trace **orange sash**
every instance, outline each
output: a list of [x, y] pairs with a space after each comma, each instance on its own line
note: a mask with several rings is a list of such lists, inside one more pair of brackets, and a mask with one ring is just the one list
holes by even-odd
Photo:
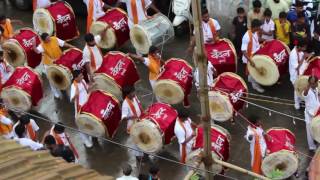
[[258, 134], [255, 129], [251, 128], [253, 130], [254, 134], [255, 141], [254, 148], [254, 155], [253, 160], [252, 171], [258, 174], [262, 174], [261, 167], [262, 161], [262, 157], [260, 143], [260, 139]]
[[[186, 163], [187, 150], [186, 145], [188, 143], [183, 143], [185, 144], [180, 144], [182, 145], [181, 154], [181, 158], [180, 162], [182, 163]], [[187, 138], [187, 132], [185, 127], [181, 119], [179, 118], [178, 117], [178, 121], [180, 125], [183, 129], [185, 133], [185, 141]]]
[[247, 48], [247, 53], [248, 57], [250, 57], [251, 58], [253, 54], [252, 55], [253, 45], [253, 34], [251, 30], [248, 30], [249, 40], [249, 42]]
[[10, 19], [6, 19], [6, 21], [4, 25], [0, 25], [4, 30], [3, 34], [1, 35], [3, 36], [5, 40], [10, 38], [12, 37], [14, 32], [13, 33], [13, 29]]
[[[94, 17], [93, 19], [94, 11], [94, 1], [96, 0], [89, 0], [88, 8], [87, 23], [87, 33], [91, 32], [90, 31], [90, 28], [92, 24]], [[99, 0], [102, 6], [103, 3], [102, 0]]]
[[156, 79], [160, 72], [160, 69], [161, 63], [159, 59], [152, 55], [148, 55], [149, 63], [148, 70], [149, 68], [149, 79], [152, 80], [156, 80]]
[[214, 38], [216, 34], [216, 30], [213, 19], [209, 19], [208, 25], [209, 24], [212, 35], [213, 39]]
[[[13, 127], [12, 124], [8, 125], [4, 124], [0, 122], [0, 135], [9, 134], [7, 133], [11, 132]], [[7, 112], [5, 108], [0, 108], [0, 116], [7, 116]]]
[[[136, 24], [140, 23], [139, 22], [138, 12], [137, 8], [137, 4], [136, 0], [131, 0], [131, 7], [133, 19], [133, 23]], [[144, 12], [142, 12], [146, 15], [145, 5], [145, 1], [143, 0], [141, 0], [142, 8]]]
[[[140, 118], [138, 117], [142, 116], [143, 112], [143, 109], [140, 102], [139, 101], [136, 96], [132, 99], [135, 99], [137, 101], [140, 111], [140, 116], [137, 115], [137, 112], [132, 100], [127, 97], [125, 99], [127, 102], [130, 108], [130, 109], [132, 112], [134, 116]], [[130, 133], [130, 131], [131, 127], [127, 127], [127, 132]]]
[[[90, 55], [90, 61], [91, 67], [93, 71], [97, 70], [96, 67], [97, 69], [96, 65], [96, 61], [93, 51], [90, 46], [87, 45]], [[98, 49], [100, 53], [101, 54], [102, 54], [100, 49], [98, 47]]]
[[27, 124], [25, 128], [26, 128], [29, 138], [34, 141], [37, 141], [36, 133], [33, 129], [31, 122], [28, 123], [30, 124]]
[[[79, 102], [80, 98], [79, 83], [75, 81], [73, 83], [75, 87], [75, 99], [76, 107], [77, 107], [76, 111], [79, 112], [81, 107]], [[86, 91], [87, 93], [88, 91], [88, 90], [85, 83], [84, 84], [83, 79], [81, 82], [84, 87]]]
[[[51, 129], [51, 133], [54, 137], [56, 141], [57, 144], [60, 145], [65, 145], [62, 139], [59, 134], [56, 134], [53, 129]], [[79, 158], [79, 155], [73, 144], [71, 142], [67, 134], [65, 132], [65, 136], [70, 146], [70, 147], [74, 154], [77, 159]]]

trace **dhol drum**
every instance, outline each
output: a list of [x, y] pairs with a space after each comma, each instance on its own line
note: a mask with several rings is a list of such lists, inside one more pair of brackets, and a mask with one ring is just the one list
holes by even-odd
[[[229, 160], [229, 154], [230, 148], [231, 136], [229, 132], [225, 129], [220, 126], [216, 125], [212, 125], [211, 128], [211, 133], [212, 157], [215, 159], [219, 159], [225, 161]], [[203, 127], [199, 127], [196, 132], [196, 138], [193, 147], [192, 151], [187, 157], [187, 164], [193, 165], [192, 164], [197, 161], [196, 160], [199, 155], [199, 154], [203, 149], [204, 145], [203, 138]], [[212, 166], [212, 171], [216, 173], [221, 173], [223, 169], [222, 165], [214, 164]], [[203, 164], [201, 164], [199, 169], [205, 169]]]
[[54, 62], [54, 64], [48, 66], [47, 68], [47, 72], [48, 78], [51, 84], [55, 86], [57, 88], [61, 90], [65, 90], [69, 88], [72, 82], [73, 76], [72, 77], [72, 72], [77, 69], [80, 70], [81, 68], [82, 55], [82, 51], [76, 48], [72, 48], [67, 50], [66, 50], [60, 58]]
[[261, 169], [264, 175], [271, 177], [273, 172], [278, 171], [282, 172], [280, 177], [274, 179], [285, 179], [291, 176], [297, 171], [299, 162], [297, 155], [295, 152], [295, 140], [296, 142], [295, 136], [290, 130], [282, 128], [270, 128], [266, 133], [266, 137], [267, 153], [265, 157], [262, 162]]
[[45, 32], [49, 34], [50, 35], [54, 35], [63, 40], [69, 41], [74, 39], [78, 37], [79, 36], [79, 32], [76, 23], [75, 15], [72, 9], [72, 8], [67, 2], [63, 1], [59, 1], [54, 3], [50, 6], [44, 9], [45, 8], [40, 8], [35, 10], [33, 16], [33, 24], [34, 28], [37, 33], [41, 34]]
[[130, 38], [133, 45], [137, 51], [143, 54], [148, 54], [149, 50], [149, 49], [152, 45], [154, 46], [158, 46], [165, 43], [174, 37], [174, 29], [172, 24], [170, 20], [164, 15], [160, 13], [157, 13], [153, 18], [145, 20], [135, 25], [131, 28], [130, 34]]
[[115, 97], [108, 93], [103, 91], [94, 91], [90, 93], [90, 94], [86, 103], [82, 107], [76, 119], [76, 123], [79, 129], [93, 136], [113, 138], [116, 132], [121, 120], [121, 114], [120, 105], [119, 101]]
[[177, 104], [181, 102], [185, 99], [187, 99], [192, 87], [192, 82], [193, 78], [192, 73], [192, 68], [185, 60], [174, 58], [172, 58], [167, 61], [163, 67], [162, 71], [158, 77], [158, 78], [155, 84], [154, 92], [158, 99], [162, 102], [170, 104]]
[[130, 136], [133, 138], [133, 142], [142, 150], [150, 153], [155, 153], [159, 151], [164, 145], [169, 144], [174, 136], [174, 128], [176, 120], [178, 116], [177, 112], [174, 108], [167, 104], [161, 103], [155, 103], [150, 106], [146, 111], [144, 116], [141, 119], [141, 120], [133, 125], [130, 132]]
[[[320, 78], [320, 56], [317, 56], [309, 60], [305, 68], [303, 68], [301, 74], [295, 82], [294, 87], [295, 85], [295, 89], [299, 96], [302, 96], [302, 93], [306, 88], [308, 84], [308, 79], [311, 75], [315, 75], [316, 77]], [[320, 88], [320, 81], [318, 87]]]
[[212, 89], [209, 93], [209, 104], [211, 119], [213, 120], [222, 122], [231, 119], [236, 111], [242, 109], [245, 103], [240, 99], [245, 99], [248, 95], [248, 90], [247, 86], [245, 82], [241, 77], [236, 74], [229, 72], [225, 72], [218, 76], [213, 84]]
[[272, 40], [270, 41], [266, 41], [262, 47], [256, 52], [252, 58], [252, 60], [255, 64], [255, 68], [250, 65], [250, 63], [248, 63], [248, 69], [249, 73], [254, 79], [256, 81], [260, 84], [266, 86], [271, 86], [275, 84], [279, 80], [280, 76], [285, 74], [288, 70], [288, 66], [290, 49], [285, 44], [278, 40]]
[[126, 86], [133, 86], [140, 78], [137, 69], [133, 60], [129, 57], [124, 54], [124, 53], [116, 51], [112, 51], [105, 55], [101, 66], [95, 73], [94, 79], [95, 81], [93, 89], [97, 89], [104, 90], [112, 94], [118, 98], [116, 99], [122, 100], [122, 88]]
[[41, 60], [42, 56], [33, 51], [33, 44], [39, 45], [40, 43], [40, 39], [39, 37], [32, 29], [28, 28], [23, 28], [18, 31], [12, 38], [8, 40], [3, 43], [3, 49], [5, 49], [4, 54], [4, 56], [7, 62], [14, 67], [23, 66], [26, 64], [31, 67], [34, 68], [38, 66], [41, 62]]
[[205, 44], [205, 48], [207, 55], [208, 60], [210, 61], [215, 68], [218, 74], [218, 75], [223, 73], [224, 72], [236, 72], [237, 70], [237, 54], [235, 49], [231, 41], [227, 39], [220, 39], [219, 41], [213, 44]]
[[312, 119], [310, 126], [311, 126], [311, 134], [314, 140], [318, 142], [319, 144], [320, 142], [320, 108], [317, 113], [316, 112], [316, 116]]
[[18, 109], [25, 111], [27, 111], [31, 109], [32, 105], [37, 106], [39, 102], [42, 98], [43, 96], [42, 81], [40, 75], [38, 75], [35, 71], [28, 67], [17, 67], [12, 75], [9, 79], [4, 85], [1, 93], [1, 97], [6, 105], [13, 108]]
[[308, 176], [309, 176], [309, 180], [319, 180], [320, 178], [320, 171], [319, 173], [320, 165], [320, 149], [319, 147], [315, 154], [310, 163], [309, 167], [309, 171]]
[[126, 13], [122, 10], [118, 8], [113, 8], [115, 9], [108, 10], [104, 16], [100, 18], [91, 25], [90, 32], [94, 34], [95, 35], [99, 35], [105, 28], [110, 27], [106, 32], [105, 36], [104, 38], [103, 36], [101, 41], [98, 45], [99, 47], [107, 49], [111, 49], [115, 47], [120, 47], [126, 42], [129, 40], [129, 32], [130, 32], [128, 24], [128, 18]]

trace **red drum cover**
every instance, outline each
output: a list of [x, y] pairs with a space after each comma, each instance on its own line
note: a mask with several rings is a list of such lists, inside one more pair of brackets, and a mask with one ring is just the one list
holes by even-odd
[[86, 103], [82, 106], [80, 113], [81, 114], [86, 114], [90, 115], [98, 121], [101, 121], [105, 126], [107, 135], [112, 138], [114, 135], [120, 123], [121, 119], [121, 114], [120, 105], [118, 101], [115, 98], [108, 94], [104, 92], [100, 91], [95, 91], [90, 94], [88, 99]]
[[[212, 151], [213, 151], [220, 157], [221, 157], [223, 161], [227, 161], [229, 157], [229, 153], [230, 149], [229, 150], [230, 137], [222, 131], [216, 127], [212, 125], [211, 129], [211, 133]], [[204, 146], [203, 139], [203, 127], [198, 127], [196, 134], [196, 139], [193, 146], [193, 150], [194, 150], [205, 147]]]
[[295, 143], [296, 141], [295, 136], [290, 130], [286, 129], [277, 128], [273, 128], [269, 130], [268, 130], [266, 134], [267, 134], [266, 140], [267, 148], [267, 153], [270, 154], [283, 150], [293, 151], [294, 153], [295, 149]]
[[68, 69], [72, 74], [72, 71], [77, 69], [80, 70], [81, 68], [80, 64], [82, 60], [82, 51], [76, 48], [72, 48], [67, 50], [66, 50], [62, 56], [57, 60], [54, 63], [54, 64], [62, 66]]
[[3, 89], [12, 87], [12, 86], [22, 90], [27, 93], [31, 97], [32, 101], [32, 103], [35, 107], [42, 98], [43, 96], [42, 83], [40, 78], [39, 75], [30, 68], [26, 67], [17, 67], [12, 75], [6, 83], [4, 84]]
[[308, 76], [314, 75], [319, 78], [320, 78], [320, 56], [316, 56], [318, 57], [314, 57], [309, 63], [308, 66], [303, 73], [303, 75]]
[[224, 72], [236, 72], [237, 68], [237, 55], [232, 43], [228, 40], [226, 39], [222, 39], [217, 42], [213, 44], [205, 44], [205, 48], [207, 55], [208, 60], [210, 61], [217, 71], [218, 75]]

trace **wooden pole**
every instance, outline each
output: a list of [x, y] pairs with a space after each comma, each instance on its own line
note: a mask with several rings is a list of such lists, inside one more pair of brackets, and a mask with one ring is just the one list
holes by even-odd
[[210, 134], [211, 130], [211, 124], [209, 110], [208, 90], [207, 81], [207, 59], [204, 50], [203, 40], [202, 23], [202, 18], [200, 0], [192, 0], [192, 8], [194, 25], [195, 33], [195, 40], [196, 44], [195, 53], [195, 61], [199, 70], [199, 87], [200, 85], [199, 93], [201, 109], [201, 117], [204, 130], [204, 161], [205, 169], [210, 172], [206, 172], [206, 180], [212, 180], [214, 176], [210, 173], [211, 171], [212, 160], [211, 149], [211, 138]]

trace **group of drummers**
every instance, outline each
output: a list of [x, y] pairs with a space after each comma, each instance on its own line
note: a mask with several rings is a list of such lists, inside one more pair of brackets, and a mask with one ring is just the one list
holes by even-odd
[[[86, 44], [82, 51], [67, 42], [79, 37], [79, 33], [72, 8], [65, 1], [33, 0], [33, 21], [34, 29], [23, 28], [15, 32], [11, 23], [19, 22], [0, 15], [1, 48], [3, 52], [0, 65], [1, 89], [1, 98], [6, 106], [25, 111], [41, 105], [43, 96], [43, 84], [39, 73], [44, 73], [48, 79], [53, 96], [58, 99], [62, 98], [61, 90], [67, 91], [71, 102], [74, 102], [76, 126], [82, 131], [81, 138], [85, 146], [89, 148], [93, 147], [92, 136], [113, 138], [121, 121], [127, 122], [127, 132], [138, 149], [150, 153], [157, 153], [176, 136], [180, 147], [180, 158], [182, 163], [195, 163], [203, 147], [203, 128], [193, 123], [186, 111], [177, 112], [172, 105], [183, 103], [186, 108], [190, 106], [189, 97], [193, 83], [199, 90], [199, 75], [198, 68], [194, 68], [184, 59], [174, 58], [164, 61], [159, 47], [174, 37], [174, 29], [169, 19], [160, 12], [151, 0], [119, 0], [114, 8], [100, 0], [84, 0], [88, 10], [86, 33], [84, 37]], [[320, 142], [320, 120], [318, 82], [320, 57], [308, 52], [314, 45], [308, 37], [306, 29], [296, 30], [292, 40], [287, 41], [291, 31], [287, 28], [290, 23], [294, 26], [308, 20], [300, 9], [301, 4], [297, 0], [295, 9], [288, 13], [295, 14], [295, 20], [286, 20], [286, 12], [279, 13], [279, 18], [272, 20], [269, 8], [262, 13], [260, 0], [254, 0], [253, 9], [248, 11], [254, 17], [248, 24], [243, 7], [238, 9], [237, 23], [247, 27], [242, 30], [241, 44], [235, 47], [228, 39], [221, 38], [220, 34], [221, 28], [218, 21], [210, 17], [207, 9], [202, 9], [202, 21], [203, 39], [208, 60], [207, 80], [209, 88], [209, 107], [212, 120], [223, 122], [230, 120], [243, 108], [249, 95], [246, 83], [237, 73], [238, 56], [242, 54], [242, 61], [246, 66], [246, 75], [253, 88], [260, 93], [264, 92], [263, 86], [273, 86], [280, 82], [282, 76], [289, 72], [291, 81], [294, 86], [295, 109], [300, 109], [301, 100], [305, 101], [305, 116], [309, 149], [314, 151], [317, 147], [315, 141]], [[283, 128], [272, 128], [265, 133], [259, 125], [256, 117], [251, 117], [246, 138], [250, 144], [252, 171], [270, 177], [276, 171], [282, 171], [281, 178], [288, 178], [297, 171], [299, 162], [295, 149], [295, 136], [290, 130]], [[155, 97], [155, 102], [145, 109], [135, 93], [135, 85], [140, 79], [135, 61], [143, 63], [149, 69], [149, 82]], [[211, 127], [212, 157], [228, 161], [231, 136], [227, 130], [217, 125]], [[136, 50], [136, 54], [117, 51], [110, 51], [103, 55], [101, 49], [116, 49], [125, 44], [129, 39]], [[0, 128], [2, 134], [9, 134], [10, 122], [1, 119]], [[315, 26], [312, 38], [319, 41], [320, 27]], [[192, 53], [195, 47], [195, 38], [191, 37], [188, 53]], [[213, 165], [214, 172], [223, 173], [223, 166]], [[65, 134], [66, 141], [56, 140], [68, 146], [72, 144]], [[127, 12], [117, 7], [121, 2], [126, 5]], [[143, 159], [143, 153], [137, 153], [137, 162]], [[147, 11], [150, 8], [156, 13], [149, 17]], [[22, 137], [21, 128], [17, 130], [10, 128]], [[283, 161], [286, 167], [278, 168]], [[30, 134], [26, 125], [25, 134]], [[2, 127], [8, 127], [7, 131]]]

